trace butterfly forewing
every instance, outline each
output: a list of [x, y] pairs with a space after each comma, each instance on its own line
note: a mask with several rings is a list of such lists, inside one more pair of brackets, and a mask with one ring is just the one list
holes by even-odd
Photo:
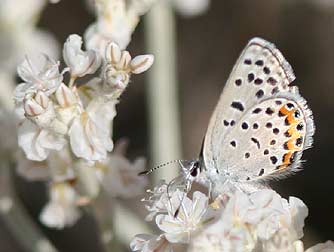
[[242, 53], [233, 69], [210, 121], [205, 139], [203, 151], [204, 162], [207, 170], [216, 170], [221, 174], [227, 174], [237, 182], [250, 181], [272, 177], [278, 177], [287, 172], [296, 169], [303, 150], [311, 145], [311, 139], [314, 129], [311, 111], [307, 108], [305, 100], [300, 96], [297, 88], [288, 86], [296, 78], [289, 64], [274, 45], [260, 38], [256, 38], [251, 40]]

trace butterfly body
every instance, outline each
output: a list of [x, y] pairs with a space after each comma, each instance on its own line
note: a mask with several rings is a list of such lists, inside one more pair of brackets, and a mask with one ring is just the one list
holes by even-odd
[[290, 86], [295, 77], [292, 68], [277, 48], [272, 44], [260, 38], [254, 38], [248, 44], [237, 61], [226, 84], [211, 118], [204, 140], [200, 158], [197, 162], [202, 166], [202, 172], [197, 175], [199, 181], [208, 181], [214, 193], [219, 194], [231, 186], [247, 191], [252, 191], [261, 186], [270, 179], [278, 179], [300, 170], [302, 151], [312, 146], [312, 137], [314, 133], [314, 127], [312, 113], [305, 101], [301, 96], [296, 86]]

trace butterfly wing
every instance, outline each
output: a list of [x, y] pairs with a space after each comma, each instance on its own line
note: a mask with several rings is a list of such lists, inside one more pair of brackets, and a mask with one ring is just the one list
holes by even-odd
[[312, 114], [305, 101], [300, 95], [297, 87], [288, 86], [295, 78], [292, 68], [280, 52], [274, 45], [260, 38], [254, 38], [248, 44], [238, 59], [226, 84], [209, 124], [203, 147], [203, 158], [206, 169], [228, 176], [237, 182], [264, 180], [270, 178], [278, 178], [298, 169], [303, 150], [311, 146], [314, 129]]

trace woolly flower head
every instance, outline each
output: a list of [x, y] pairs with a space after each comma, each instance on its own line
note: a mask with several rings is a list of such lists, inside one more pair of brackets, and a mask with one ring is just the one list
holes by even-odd
[[[156, 224], [162, 233], [158, 236], [137, 235], [131, 243], [132, 251], [151, 251], [144, 250], [145, 246], [139, 245], [155, 243], [158, 237], [165, 240], [164, 246], [172, 252], [173, 244], [188, 244], [188, 252], [195, 252], [208, 251], [212, 252], [237, 251], [273, 251], [304, 252], [302, 240], [304, 221], [308, 214], [307, 206], [299, 199], [291, 196], [288, 201], [274, 191], [269, 189], [258, 190], [249, 194], [239, 191], [227, 195], [221, 194], [212, 203], [208, 205], [208, 197], [200, 192], [194, 192], [192, 200], [182, 192], [176, 191], [170, 195], [166, 191], [166, 183], [161, 183], [159, 188], [155, 188], [146, 202], [150, 203], [146, 208], [151, 212], [149, 220], [155, 217]], [[305, 251], [321, 251], [323, 250], [312, 250], [323, 247], [329, 251], [334, 251], [333, 243], [327, 241], [326, 245], [318, 245]], [[157, 249], [156, 251], [165, 251]]]

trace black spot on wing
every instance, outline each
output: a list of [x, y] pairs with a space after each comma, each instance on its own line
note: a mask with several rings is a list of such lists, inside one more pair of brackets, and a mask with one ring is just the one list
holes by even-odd
[[262, 176], [264, 173], [264, 169], [261, 169], [258, 175], [258, 176]]
[[256, 92], [255, 96], [260, 99], [261, 98], [263, 97], [264, 93], [264, 92], [261, 88], [260, 90]]
[[235, 101], [233, 101], [231, 105], [231, 107], [238, 110], [242, 112], [243, 110], [244, 112], [244, 107], [241, 102]]
[[258, 149], [260, 149], [260, 143], [258, 139], [252, 137], [251, 139], [253, 143], [254, 142], [256, 144]]

